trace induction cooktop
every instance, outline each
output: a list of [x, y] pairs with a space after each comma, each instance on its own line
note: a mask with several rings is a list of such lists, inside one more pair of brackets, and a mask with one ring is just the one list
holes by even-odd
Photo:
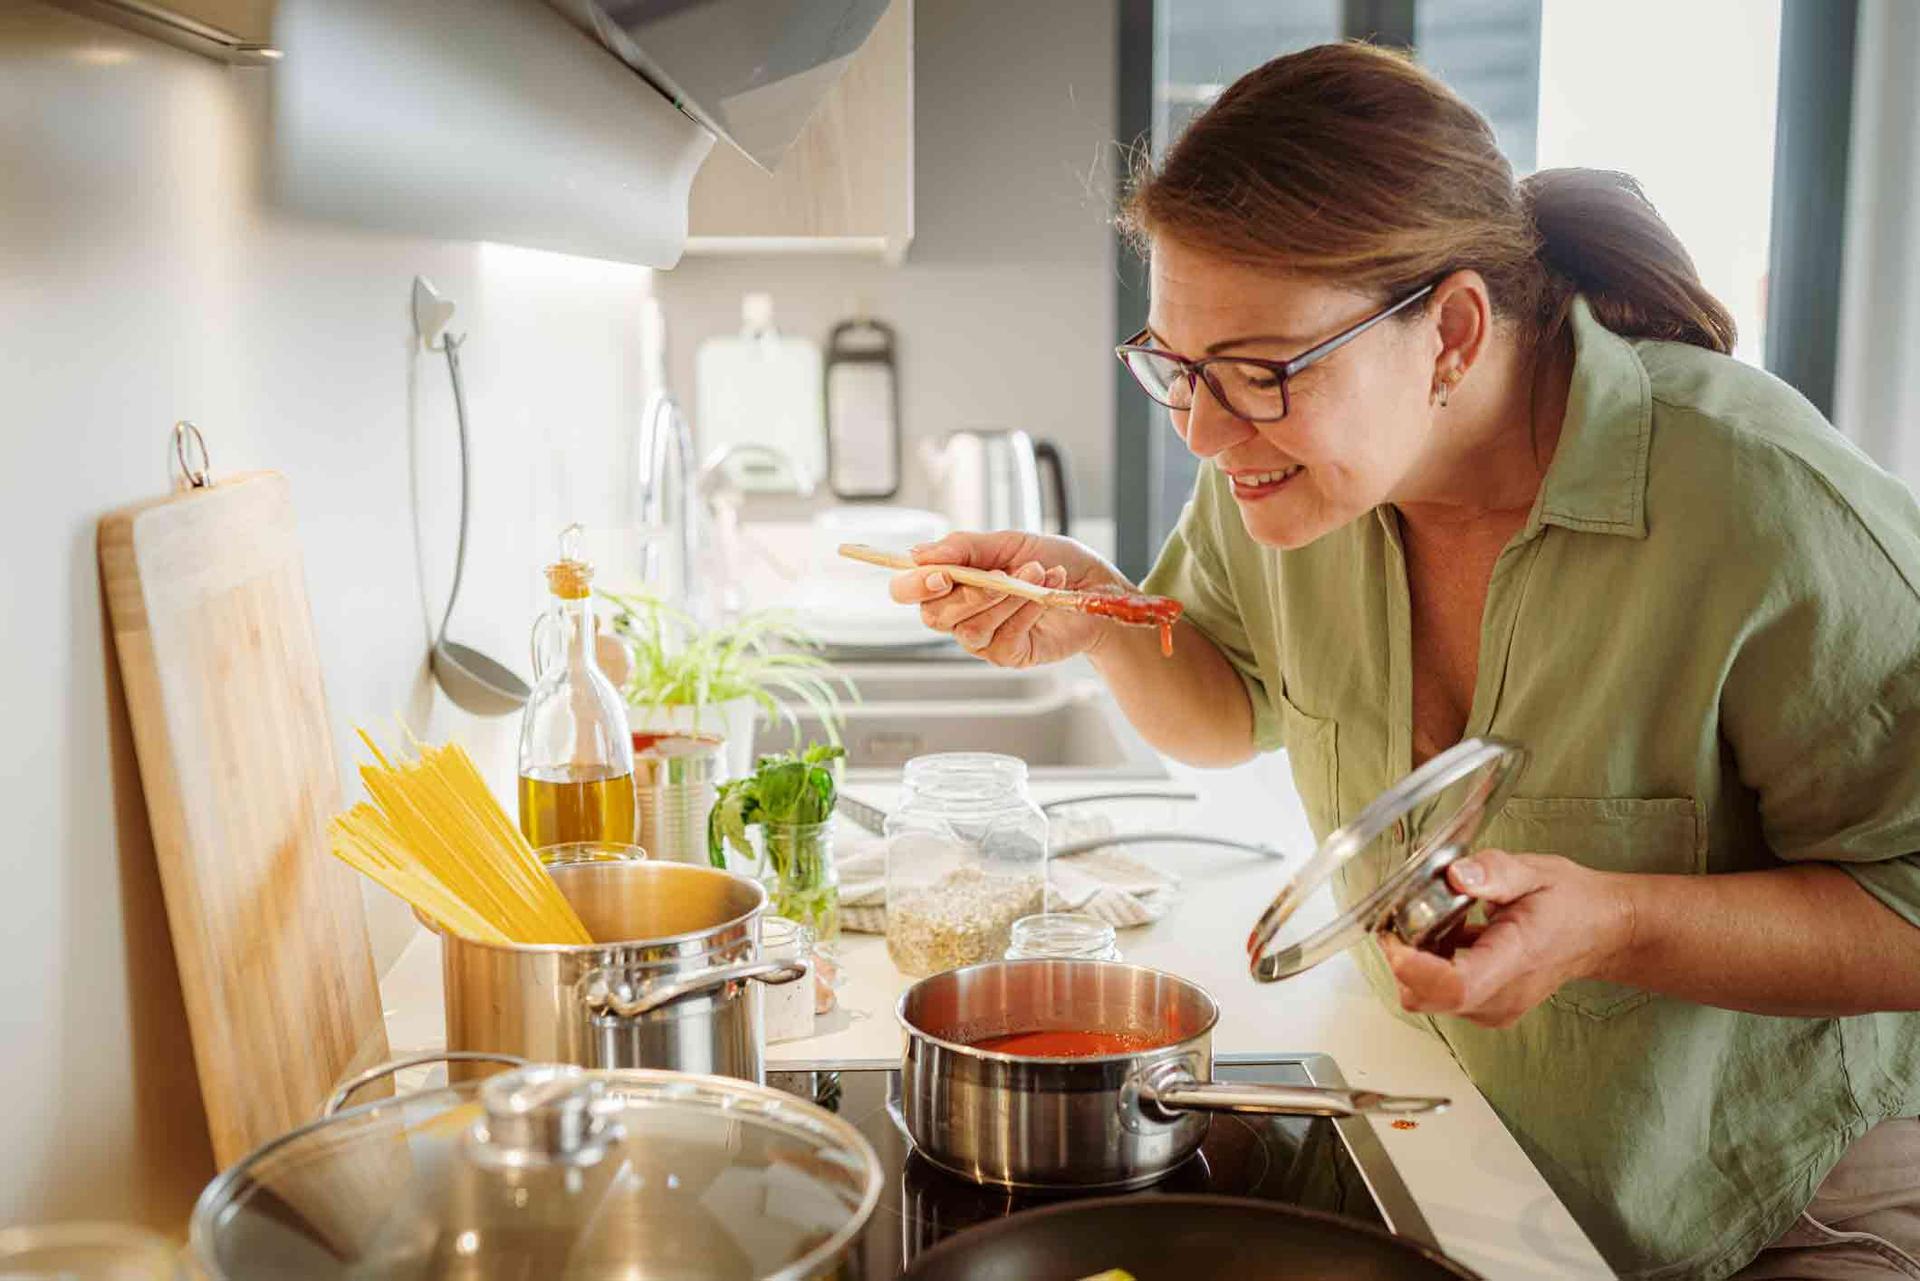
[[[914, 1152], [889, 1102], [898, 1098], [898, 1071], [890, 1062], [785, 1065], [766, 1074], [768, 1084], [822, 1105], [855, 1125], [874, 1147], [887, 1174], [880, 1201], [853, 1257], [853, 1274], [862, 1281], [891, 1281], [921, 1252], [967, 1228], [1081, 1195], [1149, 1197], [1167, 1193], [1207, 1193], [1251, 1197], [1341, 1214], [1437, 1249], [1438, 1244], [1367, 1119], [1215, 1115], [1200, 1151], [1151, 1186], [1129, 1192], [1039, 1194], [980, 1185], [939, 1169]], [[1216, 1057], [1213, 1077], [1222, 1081], [1334, 1086], [1345, 1084], [1332, 1058], [1317, 1054]]]

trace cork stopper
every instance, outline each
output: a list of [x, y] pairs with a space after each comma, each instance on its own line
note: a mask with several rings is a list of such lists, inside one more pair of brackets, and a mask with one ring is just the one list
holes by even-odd
[[560, 535], [559, 559], [545, 569], [550, 592], [561, 600], [578, 600], [588, 598], [593, 574], [592, 566], [580, 556], [584, 530], [579, 523], [567, 525]]
[[562, 559], [546, 567], [546, 576], [550, 590], [555, 597], [565, 600], [580, 600], [588, 597], [593, 573], [592, 566], [586, 562], [572, 559]]

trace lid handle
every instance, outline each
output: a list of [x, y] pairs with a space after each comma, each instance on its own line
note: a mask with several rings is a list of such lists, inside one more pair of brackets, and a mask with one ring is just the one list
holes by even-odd
[[597, 1163], [623, 1131], [614, 1119], [625, 1107], [623, 1099], [609, 1093], [606, 1081], [574, 1065], [535, 1064], [497, 1075], [484, 1082], [479, 1093], [485, 1117], [470, 1131], [470, 1151], [477, 1163], [492, 1168], [525, 1168], [558, 1165], [582, 1167]]

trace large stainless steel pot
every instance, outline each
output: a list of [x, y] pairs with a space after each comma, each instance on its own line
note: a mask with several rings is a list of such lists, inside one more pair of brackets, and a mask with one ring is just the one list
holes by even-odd
[[589, 1072], [567, 1065], [531, 1065], [491, 1077], [354, 1107], [272, 1141], [224, 1172], [201, 1196], [190, 1222], [190, 1253], [206, 1281], [530, 1281], [534, 1278], [609, 1281], [670, 1277], [688, 1281], [818, 1281], [838, 1277], [883, 1188], [883, 1174], [873, 1149], [849, 1123], [791, 1095], [741, 1081], [649, 1070]]
[[[1446, 1099], [1384, 1095], [1374, 1091], [1211, 1082], [1211, 1035], [1219, 1008], [1203, 988], [1170, 974], [1118, 962], [1034, 959], [991, 962], [941, 973], [916, 983], [902, 995], [897, 1013], [906, 1035], [901, 1087], [902, 1120], [915, 1147], [934, 1164], [979, 1182], [1016, 1187], [1126, 1188], [1153, 1182], [1198, 1150], [1213, 1112], [1330, 1116], [1434, 1111], [1447, 1105]], [[993, 1052], [971, 1043], [998, 1036], [1036, 1030], [1104, 1031], [1153, 1037], [1155, 1049], [1097, 1057], [1049, 1058]]]
[[[767, 896], [757, 881], [717, 869], [655, 861], [559, 863], [548, 870], [596, 940], [592, 945], [482, 944], [441, 932], [447, 1043], [452, 1050], [497, 1053], [591, 1068], [650, 1067], [762, 1080], [762, 1013], [752, 982], [790, 982], [806, 973], [798, 964], [758, 959], [758, 931]], [[483, 1075], [483, 1069], [461, 1069], [455, 1076]]]

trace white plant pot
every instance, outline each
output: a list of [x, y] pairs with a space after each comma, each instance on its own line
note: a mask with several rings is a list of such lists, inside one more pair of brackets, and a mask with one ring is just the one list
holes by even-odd
[[751, 773], [754, 762], [754, 738], [759, 706], [752, 698], [742, 697], [718, 704], [628, 708], [630, 727], [636, 731], [661, 732], [688, 732], [722, 736], [726, 742], [725, 755], [727, 778], [739, 778]]

